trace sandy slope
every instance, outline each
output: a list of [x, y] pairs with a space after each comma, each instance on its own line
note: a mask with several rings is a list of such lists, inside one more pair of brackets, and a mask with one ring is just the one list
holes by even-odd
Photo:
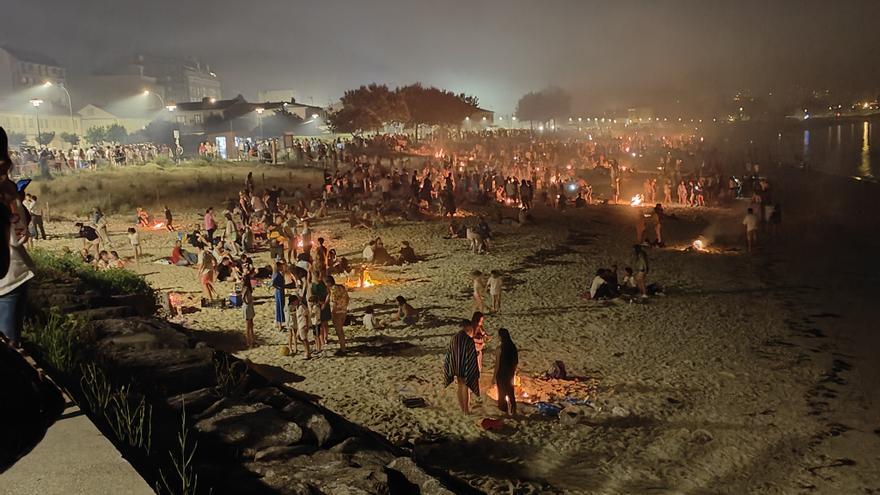
[[[260, 349], [242, 350], [240, 311], [209, 309], [184, 317], [187, 326], [210, 333], [209, 340], [253, 361], [280, 366], [304, 378], [293, 386], [320, 396], [325, 405], [401, 443], [415, 446], [415, 454], [468, 479], [488, 492], [653, 493], [799, 493], [817, 486], [823, 493], [854, 493], [880, 485], [876, 472], [878, 437], [866, 439], [859, 463], [822, 485], [808, 468], [820, 464], [821, 437], [827, 435], [829, 419], [815, 415], [808, 396], [827, 371], [828, 348], [805, 349], [798, 339], [807, 339], [790, 325], [804, 309], [785, 303], [807, 289], [779, 285], [761, 259], [738, 252], [696, 253], [679, 250], [711, 223], [735, 230], [740, 212], [677, 210], [666, 231], [672, 248], [651, 251], [652, 279], [668, 287], [667, 296], [639, 304], [586, 302], [579, 298], [596, 268], [617, 261], [621, 268], [629, 263], [635, 210], [629, 207], [597, 207], [564, 213], [539, 211], [536, 227], [497, 226], [497, 248], [481, 257], [467, 252], [465, 241], [443, 239], [443, 223], [405, 223], [377, 232], [390, 248], [405, 239], [429, 259], [412, 267], [376, 269], [370, 273], [381, 285], [352, 292], [353, 314], [361, 316], [363, 307], [403, 295], [433, 316], [432, 323], [410, 328], [394, 326], [372, 336], [358, 326], [348, 327], [353, 354], [343, 358], [327, 355], [311, 360], [280, 356], [277, 348], [287, 337], [273, 330], [271, 293], [259, 287], [256, 325]], [[441, 359], [458, 320], [471, 314], [469, 271], [500, 269], [507, 280], [502, 313], [486, 318], [490, 332], [507, 326], [520, 349], [521, 372], [531, 375], [546, 371], [557, 358], [565, 362], [570, 373], [599, 379], [598, 404], [607, 410], [619, 405], [631, 413], [627, 418], [600, 414], [583, 424], [569, 426], [537, 417], [521, 418], [503, 433], [488, 433], [475, 426], [478, 419], [498, 412], [491, 400], [484, 398], [470, 417], [458, 413], [452, 389], [442, 389]], [[198, 291], [195, 270], [145, 263], [135, 267], [159, 290]], [[331, 220], [315, 227], [340, 253], [355, 258], [371, 233]], [[144, 233], [146, 253], [156, 256], [169, 254], [174, 237], [167, 232]], [[401, 394], [424, 396], [430, 407], [407, 410], [400, 405]], [[123, 218], [114, 218], [110, 224], [122, 244]], [[76, 239], [47, 241], [52, 248], [79, 245]], [[52, 226], [54, 233], [71, 232], [72, 228]], [[496, 346], [492, 340], [486, 349], [489, 357]], [[400, 350], [400, 342], [414, 345]]]

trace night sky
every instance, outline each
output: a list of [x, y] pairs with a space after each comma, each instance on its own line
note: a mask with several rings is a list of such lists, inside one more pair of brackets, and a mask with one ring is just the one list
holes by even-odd
[[450, 1], [389, 0], [360, 1], [222, 0], [2, 0], [3, 18], [0, 41], [50, 54], [75, 71], [87, 71], [134, 51], [191, 54], [207, 60], [222, 78], [225, 97], [240, 93], [254, 99], [260, 89], [293, 88], [300, 100], [322, 105], [338, 98], [344, 90], [372, 81], [400, 84], [418, 81], [478, 95], [483, 106], [508, 114], [522, 93], [554, 84], [573, 91], [577, 107], [618, 102], [648, 103], [652, 97], [713, 93], [743, 87], [766, 90], [799, 84], [810, 87], [876, 88], [880, 79], [880, 1], [835, 0], [817, 1], [551, 1], [488, 0]]

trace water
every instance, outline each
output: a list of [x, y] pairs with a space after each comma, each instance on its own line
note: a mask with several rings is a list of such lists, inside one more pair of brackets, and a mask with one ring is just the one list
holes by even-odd
[[874, 180], [880, 178], [880, 119], [868, 119], [837, 122], [801, 124], [787, 123], [776, 125], [764, 123], [758, 124], [746, 124], [719, 129], [713, 140], [728, 163], [744, 163], [750, 160], [764, 165], [781, 162], [786, 165], [797, 165], [804, 164], [813, 170], [836, 175]]

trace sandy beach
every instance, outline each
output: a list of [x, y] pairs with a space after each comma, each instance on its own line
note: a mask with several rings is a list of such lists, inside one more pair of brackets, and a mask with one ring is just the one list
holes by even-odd
[[[842, 350], [837, 338], [820, 338], [812, 329], [827, 323], [845, 327], [852, 321], [819, 316], [813, 287], [787, 279], [793, 268], [781, 241], [755, 255], [746, 255], [737, 235], [745, 202], [732, 209], [668, 209], [667, 248], [650, 250], [650, 280], [665, 287], [665, 297], [652, 297], [644, 304], [581, 299], [597, 267], [630, 265], [637, 207], [603, 205], [562, 212], [538, 208], [535, 226], [492, 225], [496, 238], [489, 255], [471, 255], [466, 240], [445, 238], [446, 224], [439, 222], [400, 222], [377, 231], [350, 228], [339, 212], [317, 222], [313, 230], [341, 254], [358, 263], [366, 241], [380, 235], [392, 254], [406, 239], [425, 260], [405, 267], [374, 267], [368, 271], [376, 286], [352, 289], [350, 311], [356, 323], [345, 328], [351, 351], [344, 357], [334, 357], [335, 341], [321, 356], [308, 360], [279, 353], [288, 336], [274, 329], [271, 287], [257, 287], [256, 349], [244, 350], [243, 321], [237, 309], [205, 308], [175, 319], [215, 345], [257, 363], [279, 366], [299, 377], [290, 386], [319, 396], [324, 405], [412, 450], [418, 458], [461, 477], [488, 493], [869, 493], [880, 488], [878, 455], [880, 448], [875, 397], [858, 388], [871, 374], [851, 385], [847, 378], [868, 359], [863, 350]], [[458, 411], [453, 388], [443, 388], [442, 357], [460, 321], [472, 312], [470, 271], [501, 270], [505, 284], [501, 311], [486, 318], [489, 334], [507, 327], [520, 350], [520, 373], [526, 384], [562, 360], [570, 374], [590, 385], [583, 417], [576, 425], [541, 416], [530, 404], [500, 432], [487, 432], [477, 424], [480, 419], [499, 416], [495, 402], [484, 393], [469, 416]], [[141, 238], [148, 260], [129, 265], [159, 290], [198, 295], [196, 270], [151, 262], [170, 253], [175, 233], [145, 230]], [[369, 333], [360, 323], [364, 308], [374, 305], [381, 320], [389, 321], [397, 294], [428, 314], [413, 326], [392, 325]], [[71, 222], [49, 224], [51, 239], [37, 244], [53, 250], [80, 247]], [[121, 255], [131, 255], [123, 233], [132, 219], [114, 215], [108, 222]], [[488, 342], [482, 384], [488, 389], [497, 338]], [[708, 252], [685, 250], [695, 238], [710, 232], [713, 241]], [[422, 397], [428, 406], [409, 410], [401, 404], [402, 397]], [[220, 283], [217, 292], [228, 295], [232, 283]], [[268, 263], [268, 253], [257, 254], [258, 265]]]

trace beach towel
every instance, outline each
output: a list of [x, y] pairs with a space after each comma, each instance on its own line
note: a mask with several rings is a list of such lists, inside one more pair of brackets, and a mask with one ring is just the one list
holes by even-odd
[[455, 377], [461, 377], [472, 391], [479, 396], [479, 379], [480, 375], [477, 363], [477, 353], [473, 339], [463, 331], [459, 331], [453, 338], [444, 360], [445, 387], [455, 381]]

